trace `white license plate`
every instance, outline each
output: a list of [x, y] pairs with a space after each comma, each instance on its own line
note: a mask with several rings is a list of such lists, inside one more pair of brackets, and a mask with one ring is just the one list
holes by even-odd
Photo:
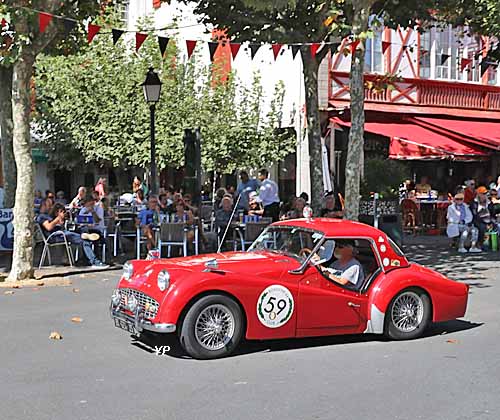
[[136, 334], [135, 326], [130, 322], [118, 318], [114, 318], [114, 320], [115, 326], [126, 331], [127, 331], [132, 334]]

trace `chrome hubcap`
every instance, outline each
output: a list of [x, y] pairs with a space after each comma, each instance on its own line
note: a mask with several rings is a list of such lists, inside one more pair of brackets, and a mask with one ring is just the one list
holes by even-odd
[[233, 337], [235, 328], [235, 322], [232, 314], [225, 305], [218, 304], [207, 306], [199, 315], [195, 324], [195, 336], [198, 343], [205, 349], [213, 351], [222, 349], [230, 342]]
[[391, 315], [394, 326], [401, 331], [406, 333], [414, 331], [419, 326], [422, 321], [424, 312], [424, 305], [420, 296], [413, 292], [406, 292], [397, 297], [397, 298], [393, 305]]

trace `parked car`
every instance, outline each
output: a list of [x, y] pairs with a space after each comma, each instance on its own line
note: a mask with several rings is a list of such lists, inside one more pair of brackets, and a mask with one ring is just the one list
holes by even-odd
[[[280, 221], [269, 225], [246, 252], [232, 252], [181, 258], [131, 261], [125, 264], [123, 274], [112, 296], [110, 311], [116, 326], [135, 334], [144, 332], [176, 334], [184, 350], [192, 357], [202, 359], [218, 358], [231, 354], [243, 338], [259, 340], [366, 333], [383, 334], [394, 340], [414, 339], [422, 335], [431, 322], [440, 322], [465, 316], [468, 296], [468, 286], [415, 263], [410, 263], [402, 252], [385, 233], [373, 227], [356, 222], [318, 218]], [[340, 243], [350, 245], [361, 275], [359, 283], [339, 283], [334, 269]]]

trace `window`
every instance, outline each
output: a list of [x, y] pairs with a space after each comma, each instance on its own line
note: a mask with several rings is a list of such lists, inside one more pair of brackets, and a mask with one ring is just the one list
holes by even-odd
[[116, 9], [117, 15], [119, 19], [124, 25], [128, 24], [129, 4], [130, 2], [126, 0], [119, 2], [115, 5]]
[[459, 51], [457, 39], [454, 31], [450, 25], [448, 27], [438, 30], [436, 38], [436, 46], [435, 50], [436, 58], [436, 78], [445, 79], [460, 79], [460, 72], [457, 68]]
[[365, 72], [372, 73], [382, 73], [383, 71], [382, 37], [383, 29], [382, 24], [384, 23], [381, 21], [375, 21], [375, 17], [371, 16], [370, 25], [374, 35], [373, 38], [369, 38], [366, 40], [365, 63]]
[[488, 70], [487, 69], [488, 75], [488, 84], [491, 85], [496, 85], [497, 83], [497, 66], [490, 66]]
[[431, 32], [426, 32], [420, 35], [420, 78], [431, 78], [431, 62], [430, 57], [431, 59], [432, 39]]

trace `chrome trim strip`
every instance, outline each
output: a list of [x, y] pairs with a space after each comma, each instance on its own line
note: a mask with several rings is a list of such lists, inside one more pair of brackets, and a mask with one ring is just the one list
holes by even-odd
[[154, 323], [144, 318], [144, 314], [139, 308], [135, 311], [134, 316], [128, 315], [120, 311], [120, 304], [114, 306], [112, 302], [110, 305], [110, 315], [112, 319], [116, 318], [125, 321], [134, 325], [137, 332], [141, 332], [144, 330], [160, 333], [172, 333], [176, 331], [176, 325], [168, 323]]

